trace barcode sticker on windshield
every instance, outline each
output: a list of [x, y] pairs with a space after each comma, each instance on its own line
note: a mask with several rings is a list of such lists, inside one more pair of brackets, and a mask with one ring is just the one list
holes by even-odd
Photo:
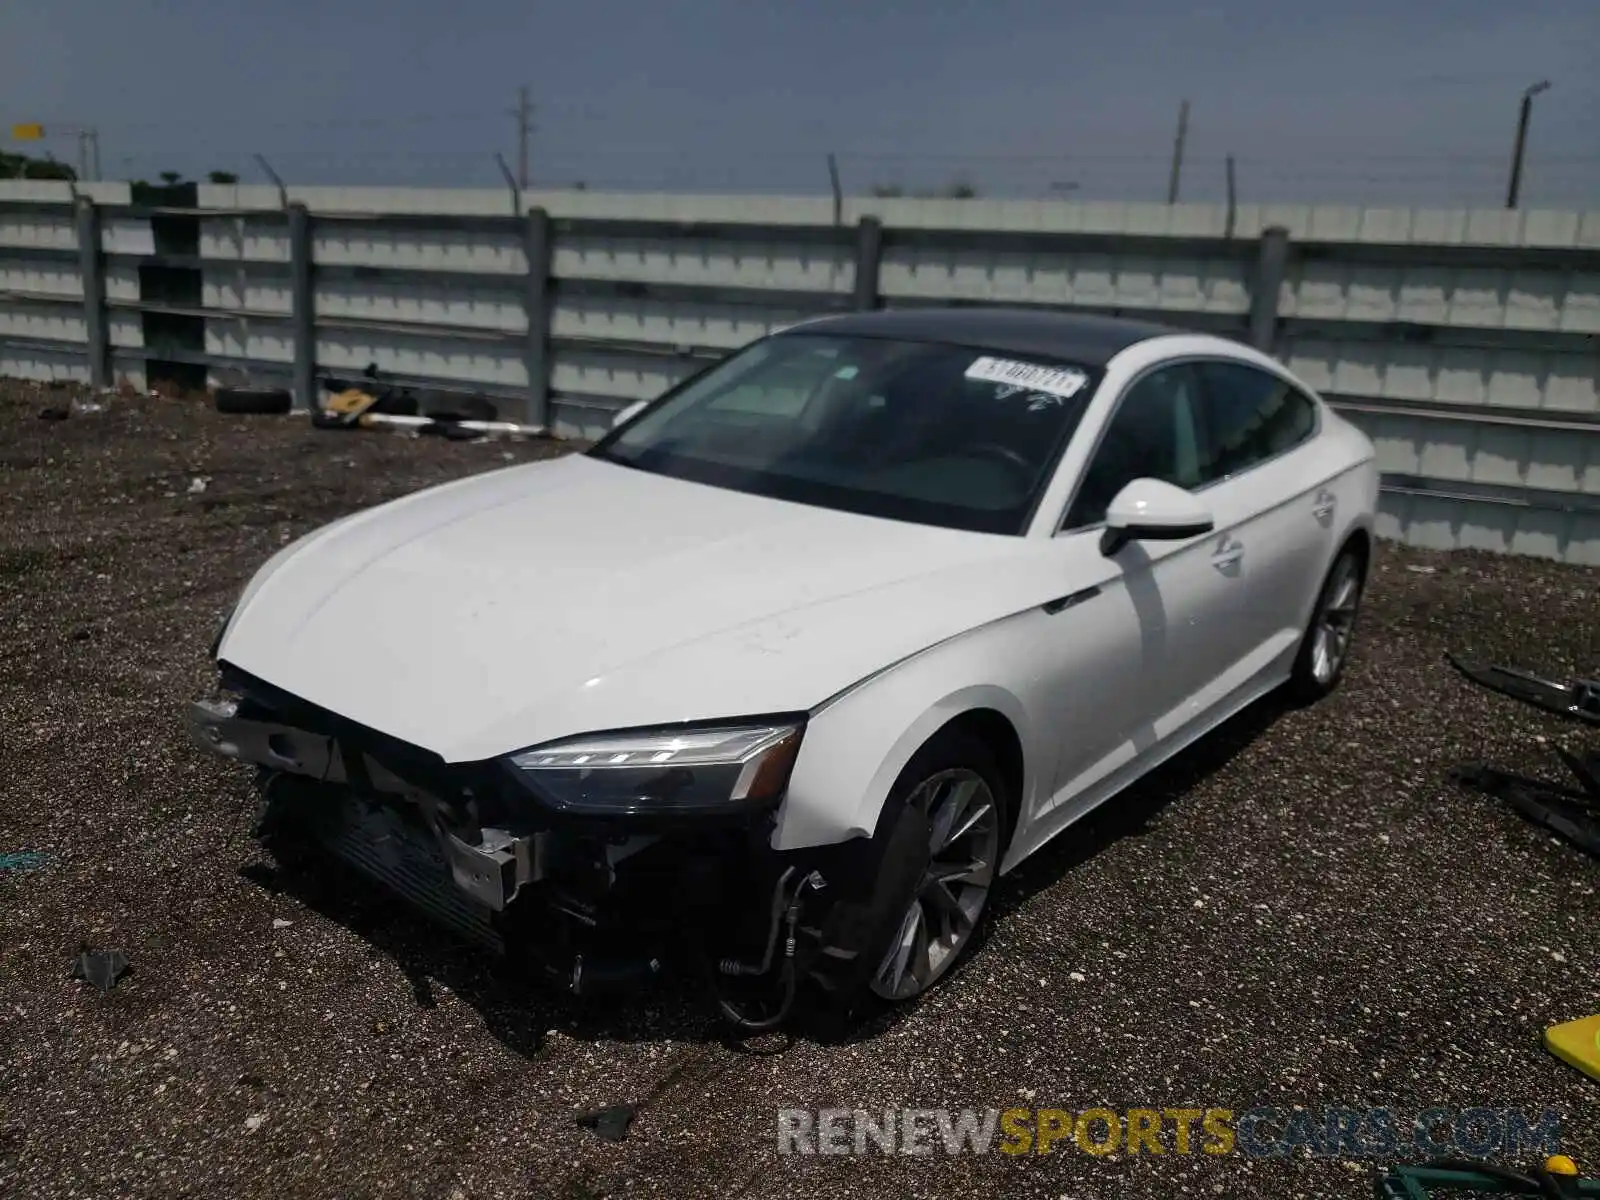
[[965, 371], [965, 377], [1010, 386], [1017, 391], [1042, 392], [1064, 397], [1073, 397], [1088, 383], [1088, 375], [1081, 369], [1050, 367], [1018, 361], [987, 357], [977, 358]]

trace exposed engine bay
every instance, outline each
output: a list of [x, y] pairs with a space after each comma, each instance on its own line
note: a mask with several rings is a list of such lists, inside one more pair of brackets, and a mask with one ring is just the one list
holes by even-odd
[[750, 1030], [774, 1027], [788, 1018], [803, 981], [834, 991], [854, 979], [863, 940], [875, 921], [864, 896], [834, 883], [856, 875], [849, 857], [865, 852], [864, 841], [786, 854], [770, 849], [776, 804], [741, 810], [730, 818], [652, 814], [598, 817], [555, 811], [505, 782], [495, 764], [445, 764], [435, 755], [355, 724], [225, 666], [220, 694], [189, 706], [190, 733], [206, 750], [257, 767], [261, 801], [255, 831], [276, 856], [329, 855], [383, 885], [439, 925], [499, 956], [537, 966], [556, 984], [584, 996], [636, 989], [672, 968], [694, 967], [707, 974], [726, 1018]]

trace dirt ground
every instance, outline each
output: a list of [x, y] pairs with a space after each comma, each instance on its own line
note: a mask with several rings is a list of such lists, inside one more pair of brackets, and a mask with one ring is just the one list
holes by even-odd
[[[1406, 1121], [1428, 1107], [1559, 1110], [1567, 1152], [1600, 1174], [1600, 1087], [1540, 1049], [1545, 1026], [1600, 1010], [1600, 870], [1588, 859], [1443, 777], [1464, 756], [1549, 771], [1539, 739], [1579, 745], [1578, 730], [1461, 683], [1441, 660], [1446, 649], [1568, 673], [1600, 667], [1600, 573], [1527, 560], [1382, 549], [1350, 674], [1337, 696], [1311, 711], [1255, 710], [1027, 863], [1003, 888], [990, 938], [964, 970], [922, 1004], [845, 1038], [729, 1042], [696, 989], [672, 986], [635, 1001], [584, 1006], [507, 975], [349, 878], [290, 886], [252, 841], [246, 776], [189, 746], [180, 707], [210, 684], [205, 652], [221, 616], [251, 572], [289, 538], [353, 509], [446, 479], [558, 452], [551, 446], [316, 432], [296, 418], [221, 417], [197, 401], [133, 398], [56, 423], [36, 415], [71, 394], [0, 383], [0, 853], [42, 852], [35, 870], [0, 870], [0, 1194], [9, 1197], [763, 1197], [1368, 1197], [1371, 1163], [1298, 1154], [1279, 1160], [1174, 1153], [1094, 1158], [1064, 1144], [1046, 1156], [781, 1157], [774, 1132], [778, 1108], [995, 1107], [1389, 1107]], [[105, 995], [67, 977], [79, 942], [126, 951], [135, 971]], [[623, 1101], [642, 1106], [627, 1140], [614, 1145], [575, 1125], [577, 1112]]]

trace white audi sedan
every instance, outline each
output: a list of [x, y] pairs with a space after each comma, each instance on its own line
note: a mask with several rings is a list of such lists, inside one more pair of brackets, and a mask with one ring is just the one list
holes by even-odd
[[821, 318], [762, 339], [623, 417], [587, 452], [461, 479], [340, 519], [280, 551], [248, 583], [218, 638], [219, 691], [188, 714], [201, 745], [258, 768], [263, 836], [319, 871], [357, 867], [459, 931], [547, 969], [578, 994], [634, 984], [687, 958], [706, 968], [728, 1016], [753, 1028], [781, 1021], [801, 994], [902, 1001], [945, 978], [971, 940], [999, 876], [1161, 762], [1274, 688], [1315, 700], [1339, 682], [1370, 558], [1379, 479], [1372, 444], [1275, 360], [1232, 341], [1116, 319], [991, 309], [890, 311]]

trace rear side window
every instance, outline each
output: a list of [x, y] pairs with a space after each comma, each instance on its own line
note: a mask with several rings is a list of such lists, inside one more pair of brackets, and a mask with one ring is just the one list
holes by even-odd
[[1316, 427], [1316, 413], [1313, 401], [1289, 383], [1268, 372], [1240, 363], [1208, 362], [1198, 364], [1205, 391], [1203, 405], [1205, 431], [1201, 469], [1203, 481], [1209, 483], [1235, 475], [1291, 449], [1308, 439]]

